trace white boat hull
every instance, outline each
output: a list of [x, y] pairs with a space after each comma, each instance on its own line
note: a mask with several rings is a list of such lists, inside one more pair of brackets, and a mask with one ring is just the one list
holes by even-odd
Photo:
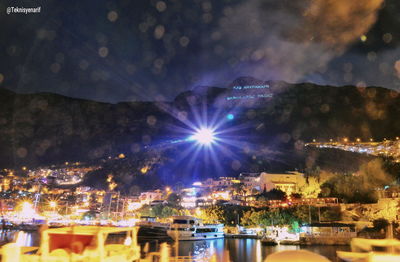
[[222, 232], [202, 233], [196, 233], [188, 231], [189, 232], [187, 232], [168, 230], [167, 233], [173, 240], [186, 241], [188, 241], [193, 240], [191, 241], [200, 240], [207, 240], [224, 238], [224, 233]]
[[169, 237], [176, 241], [185, 240], [203, 240], [224, 238], [223, 224], [205, 224], [201, 223], [201, 220], [191, 216], [174, 216], [173, 220], [167, 233]]

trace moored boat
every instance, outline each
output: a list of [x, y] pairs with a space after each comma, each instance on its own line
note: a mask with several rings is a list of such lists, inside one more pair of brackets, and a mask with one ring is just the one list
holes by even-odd
[[282, 245], [300, 245], [300, 240], [292, 239], [283, 239], [279, 241], [279, 244]]
[[43, 231], [41, 239], [40, 247], [22, 247], [15, 243], [10, 243], [3, 246], [1, 251], [3, 262], [40, 262], [71, 261], [98, 261], [111, 262], [115, 261], [128, 262], [135, 261], [140, 259], [140, 247], [137, 243], [137, 229], [134, 227], [109, 227], [87, 226], [76, 226], [74, 227], [52, 228]]
[[170, 223], [165, 223], [157, 222], [155, 217], [151, 217], [145, 216], [146, 217], [141, 217], [141, 221], [140, 221], [135, 224], [139, 227], [138, 234], [139, 239], [163, 239], [170, 238], [167, 233], [167, 231], [170, 227]]
[[263, 245], [270, 246], [275, 246], [279, 244], [279, 243], [276, 239], [269, 237], [264, 237], [260, 240]]
[[224, 238], [224, 231], [223, 233], [224, 225], [222, 224], [203, 224], [201, 220], [191, 216], [172, 216], [172, 222], [169, 229], [167, 233], [172, 239], [177, 240], [202, 240], [213, 239]]

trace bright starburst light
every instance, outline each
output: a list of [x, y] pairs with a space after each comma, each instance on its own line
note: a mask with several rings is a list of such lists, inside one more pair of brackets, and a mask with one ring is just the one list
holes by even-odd
[[205, 100], [197, 100], [189, 105], [180, 108], [161, 103], [157, 105], [163, 110], [168, 113], [178, 121], [168, 122], [168, 128], [174, 136], [170, 140], [166, 140], [153, 146], [158, 151], [164, 151], [168, 152], [173, 160], [168, 162], [164, 167], [169, 173], [173, 170], [173, 172], [183, 174], [187, 173], [192, 175], [194, 178], [203, 174], [213, 172], [211, 173], [220, 175], [227, 174], [227, 169], [239, 170], [240, 167], [245, 164], [246, 159], [242, 159], [241, 153], [246, 149], [246, 154], [250, 154], [252, 136], [248, 134], [248, 129], [251, 128], [251, 121], [239, 124], [234, 120], [241, 110], [236, 108], [227, 108], [223, 106], [212, 106]]
[[204, 145], [208, 145], [212, 144], [215, 140], [215, 135], [213, 130], [208, 128], [202, 128], [198, 130], [197, 130], [195, 134], [190, 137], [189, 140], [193, 140], [200, 144]]

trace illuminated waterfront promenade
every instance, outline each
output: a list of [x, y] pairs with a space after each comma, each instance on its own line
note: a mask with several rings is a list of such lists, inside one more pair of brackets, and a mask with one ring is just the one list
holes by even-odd
[[366, 154], [378, 156], [392, 157], [396, 162], [400, 162], [400, 141], [398, 136], [395, 140], [385, 140], [380, 142], [376, 142], [371, 139], [366, 142], [362, 142], [361, 139], [356, 139], [356, 141], [352, 142], [345, 138], [341, 141], [318, 142], [314, 139], [312, 143], [307, 143], [306, 146], [311, 146], [319, 148], [332, 148], [347, 151]]

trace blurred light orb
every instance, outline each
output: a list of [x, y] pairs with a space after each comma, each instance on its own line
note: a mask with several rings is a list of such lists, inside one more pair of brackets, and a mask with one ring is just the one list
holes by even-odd
[[200, 128], [195, 134], [190, 137], [190, 140], [193, 140], [200, 144], [204, 145], [208, 145], [212, 144], [215, 140], [215, 135], [213, 130], [208, 128]]
[[228, 120], [233, 120], [234, 119], [234, 115], [232, 114], [228, 114], [227, 117]]
[[360, 38], [361, 41], [364, 42], [367, 40], [367, 36], [366, 35], [362, 35]]

